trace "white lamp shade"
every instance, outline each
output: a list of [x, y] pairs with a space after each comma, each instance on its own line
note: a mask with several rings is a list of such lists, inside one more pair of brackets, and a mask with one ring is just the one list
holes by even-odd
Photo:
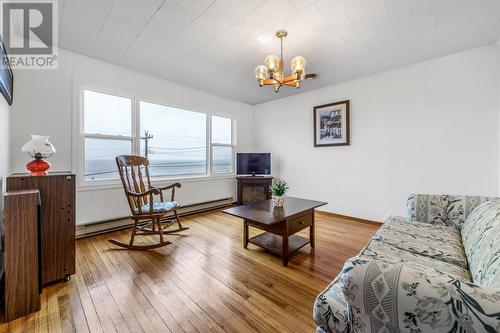
[[34, 156], [37, 154], [41, 154], [44, 158], [50, 155], [55, 153], [56, 151], [53, 145], [48, 141], [49, 137], [40, 135], [31, 135], [31, 140], [26, 143], [21, 149], [22, 152], [26, 152], [32, 156]]
[[273, 55], [270, 55], [265, 58], [264, 63], [265, 67], [270, 71], [276, 72], [274, 71], [279, 71], [279, 64], [280, 60], [277, 56]]

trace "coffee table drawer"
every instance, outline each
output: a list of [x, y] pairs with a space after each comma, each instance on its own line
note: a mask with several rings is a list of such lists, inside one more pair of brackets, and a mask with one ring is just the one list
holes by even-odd
[[312, 222], [312, 218], [311, 214], [308, 214], [292, 220], [289, 223], [289, 234], [293, 234], [310, 226]]

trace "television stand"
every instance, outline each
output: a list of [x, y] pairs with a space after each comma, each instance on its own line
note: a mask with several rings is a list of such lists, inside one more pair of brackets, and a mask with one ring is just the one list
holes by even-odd
[[250, 204], [259, 201], [271, 199], [271, 194], [269, 188], [271, 185], [273, 177], [272, 176], [262, 175], [256, 176], [255, 174], [250, 176], [237, 176], [237, 205], [243, 205]]

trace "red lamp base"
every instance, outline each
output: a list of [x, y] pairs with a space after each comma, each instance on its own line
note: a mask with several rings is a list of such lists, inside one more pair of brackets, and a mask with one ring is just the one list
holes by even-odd
[[49, 170], [51, 166], [50, 163], [42, 159], [35, 159], [30, 162], [26, 164], [26, 168], [30, 171], [32, 177], [33, 176], [43, 176], [48, 174], [48, 170]]

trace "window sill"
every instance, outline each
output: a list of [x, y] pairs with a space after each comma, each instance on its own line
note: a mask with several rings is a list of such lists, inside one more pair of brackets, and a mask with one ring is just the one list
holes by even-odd
[[[230, 174], [202, 175], [203, 176], [186, 176], [171, 178], [157, 177], [159, 178], [152, 178], [151, 181], [153, 184], [161, 186], [166, 185], [177, 182], [181, 183], [186, 182], [198, 182], [211, 181], [225, 179], [236, 179], [236, 174], [232, 173]], [[77, 192], [95, 191], [102, 190], [122, 189], [123, 185], [119, 179], [111, 181], [100, 181], [79, 183], [77, 190]]]

